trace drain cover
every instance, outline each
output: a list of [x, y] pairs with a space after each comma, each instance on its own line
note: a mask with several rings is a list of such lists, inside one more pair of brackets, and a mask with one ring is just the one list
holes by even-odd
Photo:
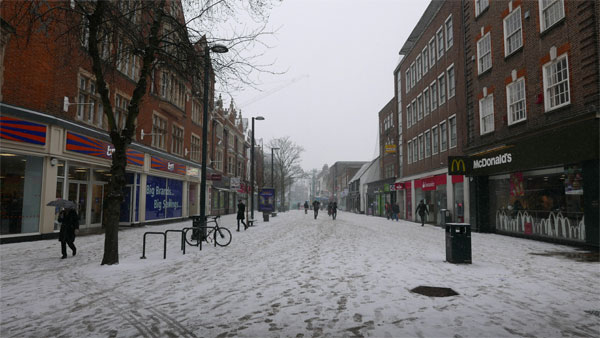
[[450, 288], [441, 287], [423, 286], [419, 286], [409, 291], [416, 293], [431, 297], [446, 297], [459, 295], [459, 294]]

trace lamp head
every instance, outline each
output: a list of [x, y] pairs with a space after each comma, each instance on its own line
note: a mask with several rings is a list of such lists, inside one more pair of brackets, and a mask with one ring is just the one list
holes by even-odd
[[218, 44], [216, 44], [211, 47], [210, 48], [211, 51], [215, 53], [226, 53], [228, 52], [228, 48], [226, 46]]
[[256, 116], [258, 117], [254, 117], [253, 119], [258, 120], [265, 120], [265, 118], [261, 116]]

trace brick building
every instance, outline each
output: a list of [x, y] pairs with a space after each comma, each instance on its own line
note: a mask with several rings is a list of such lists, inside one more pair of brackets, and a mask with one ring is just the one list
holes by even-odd
[[599, 3], [595, 1], [496, 1], [464, 1], [466, 71], [465, 76], [467, 117], [466, 168], [473, 180], [471, 187], [471, 222], [478, 230], [503, 233], [541, 239], [598, 245], [598, 179], [599, 62]]
[[462, 4], [458, 1], [437, 1], [432, 1], [401, 48], [400, 53], [403, 57], [394, 71], [395, 87], [395, 100], [398, 111], [399, 145], [401, 149], [400, 178], [396, 180], [397, 201], [402, 207], [401, 218], [416, 220], [413, 211], [420, 200], [424, 200], [429, 211], [426, 223], [441, 224], [440, 213], [442, 209], [450, 210], [451, 218], [456, 221], [469, 221], [464, 209], [468, 207], [468, 183], [462, 175], [448, 175], [448, 157], [462, 154], [466, 128], [464, 85], [463, 77], [464, 69], [464, 41], [461, 36], [462, 28]]
[[[34, 27], [31, 35], [26, 34], [24, 25], [10, 21], [11, 2], [2, 2], [2, 30], [6, 28], [16, 32], [8, 41], [4, 54], [1, 112], [0, 116], [1, 166], [0, 196], [2, 201], [1, 242], [54, 236], [57, 229], [55, 208], [45, 206], [50, 201], [59, 198], [75, 201], [79, 213], [82, 232], [100, 229], [102, 220], [104, 187], [108, 181], [113, 147], [108, 134], [108, 126], [87, 52], [86, 25], [80, 16], [74, 15], [73, 20], [81, 23], [81, 29], [62, 35], [60, 30], [51, 24], [39, 30]], [[120, 222], [124, 225], [181, 219], [199, 212], [202, 126], [202, 105], [203, 89], [197, 91], [186, 77], [164, 62], [155, 68], [149, 77], [148, 91], [141, 102], [134, 140], [128, 150], [127, 180], [120, 212]], [[217, 202], [207, 203], [207, 214], [215, 204], [215, 213], [232, 212], [230, 202], [240, 185], [231, 186], [231, 177], [243, 182], [246, 178], [247, 148], [244, 135], [247, 126], [233, 107], [225, 111], [220, 100], [214, 110], [214, 75], [211, 68], [209, 91], [209, 121], [218, 121], [221, 128], [210, 128], [208, 157], [214, 160], [208, 174], [221, 173], [224, 179], [220, 181], [208, 181], [208, 196], [216, 196]], [[115, 64], [115, 71], [107, 73], [106, 80], [117, 123], [121, 128], [140, 72], [140, 58], [124, 52]], [[109, 58], [122, 48], [123, 41], [117, 37], [102, 45], [103, 57]], [[184, 20], [180, 1], [168, 2], [168, 10], [174, 17]], [[195, 44], [199, 51], [206, 50], [206, 41], [202, 39]], [[219, 164], [215, 156], [222, 156], [225, 160]], [[139, 20], [142, 16], [132, 15], [131, 20]], [[227, 193], [212, 193], [220, 189]]]

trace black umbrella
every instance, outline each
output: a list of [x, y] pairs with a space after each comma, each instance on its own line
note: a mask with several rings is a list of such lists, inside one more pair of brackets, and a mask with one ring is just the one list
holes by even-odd
[[73, 201], [61, 199], [59, 199], [61, 198], [57, 199], [48, 203], [47, 206], [52, 206], [60, 208], [72, 209], [76, 209], [76, 205]]

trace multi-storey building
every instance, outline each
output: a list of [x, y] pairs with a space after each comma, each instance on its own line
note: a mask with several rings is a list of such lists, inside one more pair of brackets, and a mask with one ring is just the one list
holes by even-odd
[[[109, 179], [113, 147], [108, 134], [108, 126], [87, 51], [87, 27], [80, 15], [74, 20], [81, 20], [81, 29], [63, 35], [52, 26], [27, 34], [26, 27], [19, 22], [2, 23], [2, 28], [16, 31], [8, 42], [4, 55], [0, 131], [1, 145], [0, 164], [0, 195], [2, 202], [1, 241], [41, 238], [56, 235], [55, 208], [45, 205], [56, 198], [70, 199], [77, 205], [82, 231], [92, 231], [101, 227], [105, 186]], [[134, 139], [128, 150], [127, 180], [120, 212], [121, 224], [143, 223], [178, 219], [199, 212], [199, 199], [202, 128], [203, 123], [202, 90], [194, 91], [191, 82], [166, 62], [157, 66], [149, 78], [148, 91], [141, 102]], [[140, 70], [140, 59], [133, 54], [122, 53], [114, 65], [115, 69], [105, 77], [117, 124], [121, 129]], [[124, 43], [121, 38], [102, 40], [103, 57], [110, 59], [111, 53], [119, 53]], [[243, 130], [235, 118], [231, 117], [225, 124], [232, 131], [234, 148], [236, 138], [243, 140]], [[184, 20], [180, 1], [171, 1], [167, 10], [174, 17]], [[235, 176], [239, 178], [237, 163], [243, 162], [243, 149], [228, 150], [225, 154], [233, 154], [236, 163]], [[214, 77], [211, 70], [209, 90], [209, 108], [212, 112]], [[4, 19], [10, 21], [10, 2], [3, 2], [2, 7]], [[205, 39], [195, 44], [201, 51], [206, 49]], [[144, 17], [133, 15], [128, 17], [135, 23]]]
[[464, 1], [465, 33], [467, 124], [461, 124], [467, 128], [466, 169], [473, 178], [471, 186], [471, 223], [481, 231], [489, 231], [543, 239], [598, 245], [599, 231], [598, 187], [599, 93], [599, 3], [595, 1], [542, 0], [538, 1]]
[[462, 28], [462, 4], [458, 1], [436, 1], [431, 2], [400, 50], [403, 57], [394, 72], [395, 81], [396, 105], [398, 110], [399, 146], [402, 150], [401, 177], [396, 181], [397, 201], [405, 206], [400, 218], [415, 219], [414, 209], [420, 200], [424, 200], [429, 210], [427, 223], [440, 224], [440, 210], [445, 209], [450, 210], [451, 217], [457, 221], [468, 221], [468, 215], [464, 211], [468, 204], [468, 196], [463, 192], [468, 190], [468, 183], [462, 175], [448, 175], [448, 156], [461, 155], [466, 122], [463, 72], [464, 74], [464, 41], [461, 34]]
[[359, 161], [340, 161], [334, 163], [329, 169], [329, 185], [328, 189], [332, 195], [331, 201], [337, 202], [338, 208], [341, 210], [348, 210], [347, 205], [349, 190], [349, 184], [351, 179], [362, 166], [367, 162]]

